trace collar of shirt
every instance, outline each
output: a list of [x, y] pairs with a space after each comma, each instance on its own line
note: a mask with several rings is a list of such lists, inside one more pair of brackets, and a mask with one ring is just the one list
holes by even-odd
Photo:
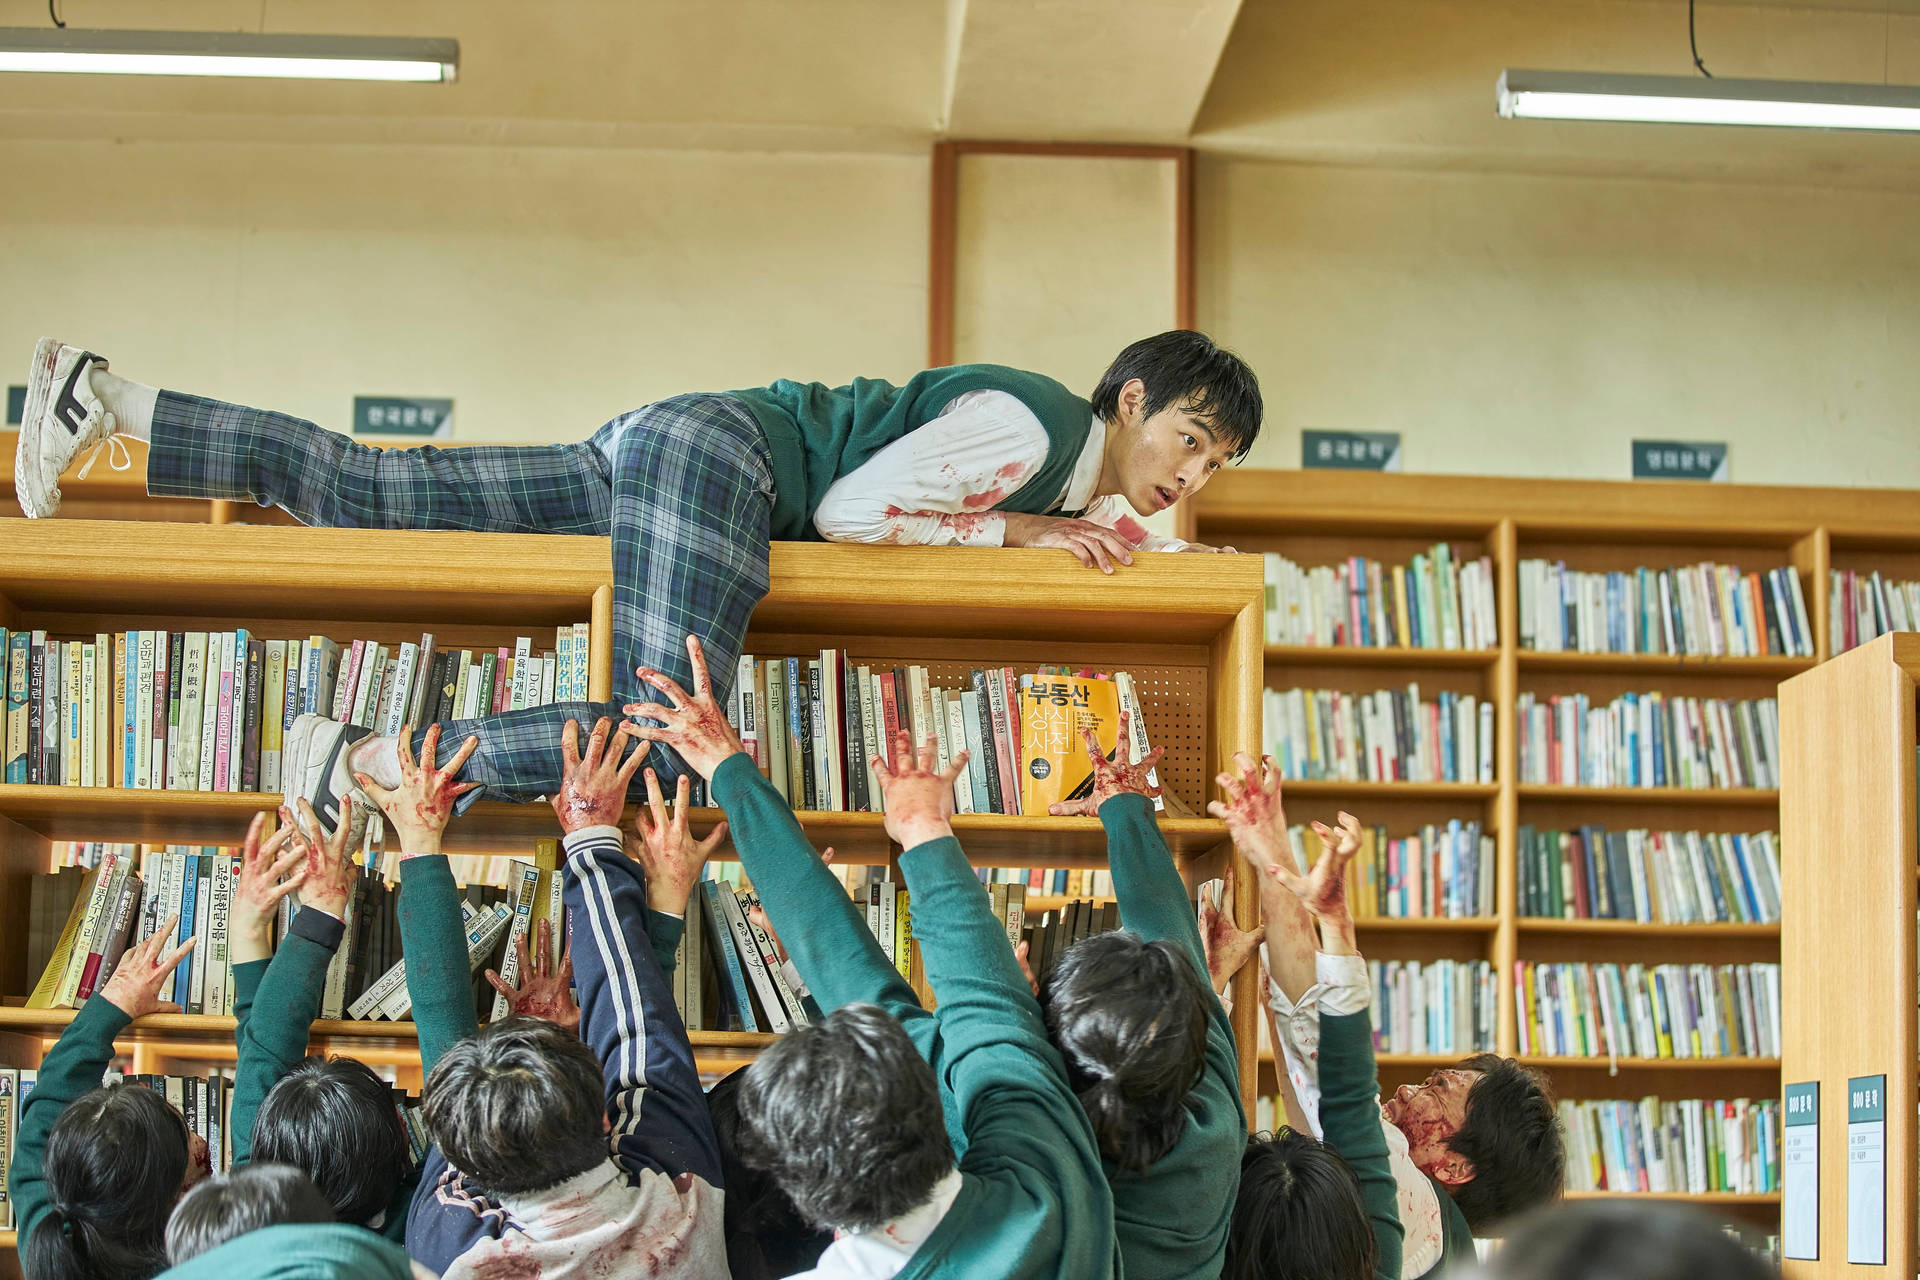
[[581, 1230], [581, 1219], [615, 1220], [628, 1211], [632, 1197], [620, 1168], [609, 1160], [595, 1168], [543, 1190], [498, 1198], [509, 1214], [511, 1222], [537, 1241]]
[[961, 1187], [961, 1174], [954, 1168], [939, 1181], [926, 1201], [897, 1218], [867, 1231], [842, 1234], [821, 1258], [817, 1273], [823, 1276], [840, 1274], [828, 1257], [838, 1254], [847, 1274], [864, 1275], [863, 1263], [868, 1259], [879, 1260], [891, 1255], [903, 1265], [933, 1232], [951, 1207]]
[[1106, 426], [1096, 414], [1084, 446], [1077, 460], [1058, 506], [1060, 510], [1081, 511], [1092, 505], [1103, 458], [1107, 432]]

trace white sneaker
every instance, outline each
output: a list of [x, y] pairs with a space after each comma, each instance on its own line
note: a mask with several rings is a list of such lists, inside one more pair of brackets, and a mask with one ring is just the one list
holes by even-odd
[[[316, 715], [301, 714], [287, 731], [283, 745], [284, 804], [297, 816], [299, 812], [297, 801], [306, 798], [321, 821], [325, 834], [331, 836], [341, 824], [344, 808], [351, 810], [356, 805], [343, 805], [343, 800], [356, 801], [359, 808], [372, 809], [372, 803], [355, 783], [347, 758], [351, 747], [372, 733], [369, 728], [344, 724]], [[363, 826], [365, 814], [345, 813], [350, 822], [357, 817]]]
[[52, 517], [62, 501], [57, 479], [76, 455], [114, 436], [118, 424], [94, 391], [86, 372], [93, 367], [108, 368], [104, 357], [44, 337], [37, 343], [29, 376], [16, 455], [16, 497], [27, 517]]

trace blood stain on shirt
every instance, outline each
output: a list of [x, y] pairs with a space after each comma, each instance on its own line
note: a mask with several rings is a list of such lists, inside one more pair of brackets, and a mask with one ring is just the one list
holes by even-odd
[[962, 499], [962, 506], [970, 510], [978, 511], [991, 509], [1006, 497], [1008, 491], [1004, 488], [994, 487], [980, 493], [969, 495]]
[[1121, 536], [1138, 547], [1147, 540], [1149, 534], [1145, 527], [1132, 517], [1123, 515], [1115, 521], [1112, 527]]

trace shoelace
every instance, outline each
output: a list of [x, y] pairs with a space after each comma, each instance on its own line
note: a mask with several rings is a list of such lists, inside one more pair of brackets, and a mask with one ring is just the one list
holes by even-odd
[[116, 430], [117, 423], [113, 414], [105, 413], [103, 421], [109, 434], [94, 445], [82, 466], [76, 474], [75, 480], [84, 480], [104, 448], [109, 458], [110, 469], [114, 471], [127, 471], [133, 469], [130, 451]]

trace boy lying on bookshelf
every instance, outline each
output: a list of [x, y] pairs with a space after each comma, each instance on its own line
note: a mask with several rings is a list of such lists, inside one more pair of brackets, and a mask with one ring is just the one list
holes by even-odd
[[621, 759], [628, 738], [601, 719], [580, 755], [577, 724], [567, 724], [562, 752], [567, 765], [552, 800], [565, 836], [564, 901], [576, 930], [577, 1009], [559, 974], [530, 965], [509, 997], [512, 1016], [479, 1029], [454, 882], [439, 840], [464, 784], [433, 763], [439, 733], [428, 729], [428, 755], [417, 766], [403, 744], [402, 784], [392, 789], [361, 779], [398, 833], [401, 847], [399, 918], [426, 1083], [423, 1115], [433, 1143], [407, 1220], [407, 1247], [413, 1257], [454, 1280], [511, 1273], [555, 1280], [650, 1270], [656, 1277], [707, 1277], [725, 1272], [719, 1158], [691, 1050], [647, 930], [648, 911], [681, 913], [705, 852], [680, 825], [660, 824], [642, 848], [650, 874], [625, 853], [619, 823], [641, 751]]
[[[1381, 1123], [1371, 1025], [1363, 986], [1359, 1007], [1323, 1014], [1320, 1025], [1318, 1110], [1326, 1134], [1324, 1143], [1303, 1129], [1285, 1128], [1276, 1135], [1255, 1135], [1245, 1140], [1224, 1280], [1255, 1280], [1272, 1275], [1315, 1275], [1350, 1280], [1399, 1280], [1402, 1274], [1403, 1230], [1389, 1148]], [[1353, 919], [1344, 892], [1347, 868], [1359, 842], [1329, 835], [1322, 854], [1307, 877], [1279, 867], [1274, 876], [1303, 906], [1320, 932], [1322, 957], [1358, 960]], [[1287, 1080], [1282, 1080], [1290, 1119], [1300, 1109]]]
[[[1173, 330], [1129, 345], [1085, 400], [1047, 377], [999, 366], [965, 365], [922, 372], [900, 387], [865, 378], [839, 388], [785, 381], [728, 394], [680, 396], [619, 416], [585, 442], [551, 446], [376, 449], [295, 418], [156, 389], [115, 376], [98, 355], [42, 338], [33, 357], [16, 462], [16, 493], [29, 516], [51, 516], [59, 506], [58, 476], [79, 452], [126, 434], [149, 442], [148, 492], [277, 504], [310, 526], [477, 530], [610, 536], [614, 558], [614, 679], [645, 666], [689, 679], [679, 641], [691, 629], [708, 635], [727, 692], [751, 612], [769, 588], [769, 539], [821, 539], [895, 544], [1057, 547], [1108, 573], [1138, 550], [1214, 550], [1151, 535], [1121, 505], [1147, 516], [1199, 491], [1217, 468], [1246, 454], [1261, 429], [1262, 401], [1252, 370], [1198, 332]], [[587, 724], [626, 699], [619, 688], [609, 704], [565, 703], [449, 724], [447, 734], [482, 738], [463, 775], [514, 801], [549, 793], [560, 775], [559, 728], [568, 718]], [[303, 715], [283, 743], [287, 804], [307, 797], [330, 827], [356, 768], [393, 787], [401, 769], [392, 738]], [[669, 781], [682, 769], [669, 757], [657, 765]]]
[[633, 727], [634, 735], [666, 743], [706, 779], [728, 816], [744, 869], [827, 1018], [786, 1034], [747, 1069], [738, 1098], [742, 1160], [771, 1173], [806, 1217], [839, 1235], [810, 1277], [946, 1276], [1087, 1278], [1118, 1271], [1112, 1204], [1091, 1125], [1070, 1087], [1065, 1064], [1045, 1036], [1041, 1013], [950, 826], [956, 766], [933, 772], [931, 743], [917, 758], [902, 734], [892, 764], [873, 762], [885, 794], [887, 834], [907, 851], [901, 857], [928, 976], [940, 1002], [937, 1014], [923, 1008], [816, 852], [785, 801], [759, 773], [715, 702], [698, 640], [687, 639], [696, 695], [654, 671], [648, 676], [673, 705], [657, 707], [658, 727]]
[[[1473, 1258], [1472, 1232], [1558, 1196], [1564, 1181], [1564, 1148], [1545, 1079], [1511, 1059], [1481, 1053], [1433, 1074], [1419, 1086], [1404, 1086], [1381, 1106], [1379, 1121], [1388, 1143], [1405, 1233], [1401, 1276], [1432, 1276]], [[1236, 847], [1259, 874], [1279, 1053], [1308, 1125], [1321, 1132], [1322, 1019], [1366, 1010], [1371, 1000], [1370, 977], [1358, 955], [1315, 951], [1312, 910], [1286, 887], [1300, 878], [1281, 800], [1281, 773], [1271, 756], [1256, 763], [1242, 752], [1234, 757], [1240, 775], [1218, 774], [1226, 799], [1209, 805], [1210, 812], [1226, 821]], [[1358, 826], [1343, 812], [1338, 837], [1317, 825], [1324, 838], [1358, 847]], [[1328, 888], [1345, 897], [1344, 879]]]

